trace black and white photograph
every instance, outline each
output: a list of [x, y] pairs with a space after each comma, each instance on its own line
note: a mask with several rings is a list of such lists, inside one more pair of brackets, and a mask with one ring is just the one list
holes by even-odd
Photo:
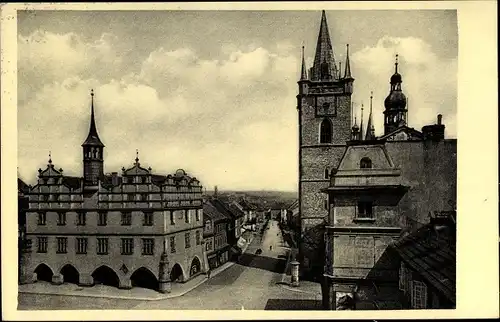
[[[472, 237], [488, 236], [490, 257], [498, 273], [498, 216], [490, 210], [498, 206], [498, 197], [481, 178], [491, 165], [490, 179], [497, 180], [496, 160], [473, 142], [494, 144], [498, 136], [485, 129], [496, 125], [495, 101], [483, 106], [472, 97], [464, 104], [468, 82], [496, 90], [495, 68], [481, 67], [481, 48], [467, 49], [478, 53], [475, 75], [493, 73], [474, 80], [463, 78], [463, 29], [464, 9], [453, 2], [423, 8], [390, 6], [388, 1], [372, 8], [346, 1], [307, 4], [227, 5], [140, 6], [85, 4], [32, 4], [10, 8], [14, 52], [2, 55], [2, 65], [13, 61], [14, 73], [2, 72], [2, 85], [13, 89], [2, 101], [2, 175], [17, 172], [17, 207], [2, 189], [2, 201], [11, 204], [8, 214], [2, 207], [2, 236], [7, 215], [11, 234], [17, 229], [17, 248], [9, 238], [11, 256], [9, 276], [2, 266], [2, 281], [9, 279], [13, 289], [14, 311], [27, 313], [93, 310], [146, 310], [270, 311], [322, 312], [332, 318], [342, 311], [431, 312], [455, 317], [460, 306], [484, 285], [493, 285], [498, 300], [498, 278], [470, 283], [469, 265], [480, 275], [479, 259], [459, 260], [458, 253], [480, 256], [483, 245], [474, 250]], [[12, 136], [6, 135], [5, 105], [13, 115]], [[3, 160], [8, 148], [13, 154], [8, 169]], [[491, 221], [480, 226], [467, 224], [480, 218]], [[2, 8], [2, 36], [8, 19]], [[484, 304], [484, 316], [499, 315], [491, 310]], [[471, 292], [458, 285], [466, 279]], [[2, 258], [7, 241], [2, 238]], [[475, 156], [475, 164], [463, 160]]]

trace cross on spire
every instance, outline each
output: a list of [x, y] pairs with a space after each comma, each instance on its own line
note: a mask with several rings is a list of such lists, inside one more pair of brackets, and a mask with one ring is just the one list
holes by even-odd
[[51, 164], [52, 164], [51, 155], [51, 151], [49, 151], [49, 158], [48, 163]]
[[137, 148], [136, 150], [136, 157], [135, 160], [137, 164], [139, 161], [139, 153]]

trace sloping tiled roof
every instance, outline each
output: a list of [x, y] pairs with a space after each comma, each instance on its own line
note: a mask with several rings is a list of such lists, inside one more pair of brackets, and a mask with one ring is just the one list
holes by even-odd
[[25, 183], [22, 179], [18, 178], [18, 191], [19, 191], [24, 193], [29, 191], [29, 185]]
[[204, 216], [206, 215], [216, 222], [219, 221], [230, 219], [222, 213], [208, 201], [203, 204], [203, 212]]
[[229, 210], [228, 206], [220, 200], [215, 198], [212, 198], [207, 201], [207, 202], [211, 203], [211, 205], [217, 209], [217, 211], [221, 213], [225, 216], [231, 219], [235, 219], [236, 217], [234, 213], [233, 215], [233, 212]]
[[84, 179], [80, 177], [64, 176], [63, 179], [62, 183], [67, 186], [74, 189], [77, 189], [81, 187], [81, 181]]
[[242, 199], [238, 202], [244, 210], [254, 210], [257, 208], [254, 205], [250, 204], [247, 200], [243, 199]]
[[234, 203], [230, 203], [229, 206], [229, 210], [234, 214], [236, 218], [244, 217], [245, 215], [245, 213]]
[[398, 253], [403, 261], [425, 279], [428, 283], [441, 292], [450, 300], [455, 304], [456, 286], [456, 227], [454, 223], [444, 224], [439, 224], [430, 223], [411, 233], [401, 238], [392, 245], [393, 249]]

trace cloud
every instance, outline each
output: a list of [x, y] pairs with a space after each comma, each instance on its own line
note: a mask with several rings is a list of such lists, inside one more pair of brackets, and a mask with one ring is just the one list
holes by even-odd
[[[105, 61], [114, 52], [112, 36], [104, 34], [97, 42], [85, 43], [74, 34], [55, 37], [51, 34], [42, 37], [64, 44], [71, 51], [60, 57], [46, 53], [46, 59], [72, 65], [48, 74], [41, 74], [36, 91], [19, 104], [19, 154], [20, 174], [32, 183], [38, 166], [44, 168], [49, 149], [56, 167], [62, 167], [68, 175], [81, 175], [81, 144], [87, 135], [90, 109], [89, 89], [94, 87], [97, 124], [100, 137], [105, 145], [105, 172], [117, 171], [132, 164], [138, 147], [142, 164], [152, 167], [155, 172], [166, 173], [182, 168], [195, 175], [207, 186], [218, 184], [222, 187], [256, 189], [262, 188], [291, 190], [296, 188], [296, 162], [289, 162], [296, 159], [296, 136], [295, 82], [298, 60], [284, 43], [274, 52], [262, 47], [223, 53], [218, 60], [201, 59], [190, 47], [167, 50], [163, 47], [156, 48], [139, 64], [137, 73], [123, 67], [121, 77], [106, 77], [108, 69], [114, 68], [102, 63], [100, 73], [93, 78], [83, 72], [90, 65], [85, 56], [91, 46], [96, 54], [91, 59]], [[25, 69], [32, 71], [44, 68], [39, 60], [27, 56], [20, 58]], [[47, 50], [43, 45], [38, 51]]]
[[383, 119], [384, 101], [389, 92], [389, 80], [394, 71], [395, 54], [399, 54], [399, 66], [398, 70], [403, 79], [403, 91], [408, 99], [408, 118], [409, 126], [420, 130], [422, 126], [435, 123], [437, 114], [443, 114], [443, 118], [446, 128], [446, 137], [457, 137], [456, 121], [456, 113], [457, 63], [457, 59], [440, 59], [433, 51], [432, 47], [422, 39], [411, 37], [401, 38], [383, 37], [372, 47], [366, 47], [352, 54], [352, 65], [353, 77], [355, 78], [353, 99], [358, 112], [358, 120], [360, 114], [359, 110], [361, 103], [364, 103], [366, 113], [369, 103], [370, 91], [374, 91], [373, 108], [376, 135], [383, 135]]

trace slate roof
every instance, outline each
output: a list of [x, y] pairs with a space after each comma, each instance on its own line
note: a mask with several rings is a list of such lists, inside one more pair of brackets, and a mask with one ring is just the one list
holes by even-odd
[[454, 220], [450, 219], [445, 223], [432, 222], [401, 238], [391, 245], [405, 263], [420, 275], [431, 285], [454, 303], [456, 298], [456, 226]]

